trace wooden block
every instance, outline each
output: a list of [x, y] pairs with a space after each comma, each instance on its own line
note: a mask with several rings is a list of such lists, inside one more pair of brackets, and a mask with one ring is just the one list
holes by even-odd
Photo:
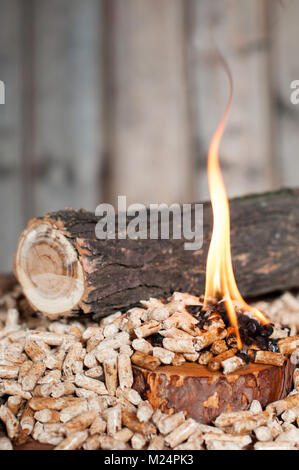
[[163, 366], [151, 372], [134, 366], [134, 382], [133, 387], [142, 395], [144, 399], [148, 399], [155, 409], [160, 408], [163, 412], [168, 413], [173, 409], [177, 412], [184, 411], [190, 417], [201, 423], [210, 423], [223, 412], [247, 410], [253, 400], [259, 400], [263, 407], [270, 403], [286, 396], [292, 388], [292, 374], [295, 366], [287, 359], [282, 367], [257, 364], [250, 364], [237, 372], [226, 376], [219, 372], [211, 372], [204, 366], [193, 363], [186, 363], [180, 366]]

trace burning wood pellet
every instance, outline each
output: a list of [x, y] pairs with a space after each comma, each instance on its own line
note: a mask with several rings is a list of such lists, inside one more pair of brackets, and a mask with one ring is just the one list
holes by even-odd
[[205, 321], [203, 325], [203, 329], [208, 330], [210, 330], [216, 328], [225, 328], [225, 324], [221, 316], [218, 312], [214, 312], [209, 315], [209, 316]]
[[216, 341], [221, 340], [226, 337], [227, 333], [225, 329], [223, 328], [212, 328], [198, 337], [196, 341], [195, 348], [198, 352], [205, 348], [209, 346]]
[[237, 352], [237, 350], [236, 348], [232, 348], [232, 349], [226, 351], [212, 358], [208, 363], [208, 369], [212, 371], [217, 371], [221, 368], [221, 364], [226, 360], [235, 356]]
[[217, 340], [212, 344], [211, 348], [211, 352], [215, 355], [218, 355], [224, 353], [228, 348], [225, 341], [223, 340]]
[[227, 330], [226, 342], [228, 346], [233, 347], [231, 348], [237, 347], [237, 341], [235, 329], [234, 327], [228, 327]]

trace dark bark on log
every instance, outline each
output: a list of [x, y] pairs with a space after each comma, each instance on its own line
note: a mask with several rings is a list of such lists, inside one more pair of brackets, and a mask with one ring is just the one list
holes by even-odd
[[[197, 251], [184, 251], [184, 240], [98, 240], [95, 236], [95, 226], [99, 219], [92, 214], [85, 211], [65, 210], [50, 214], [41, 219], [30, 221], [29, 228], [38, 223], [46, 222], [57, 228], [71, 243], [79, 257], [83, 269], [85, 289], [84, 294], [74, 311], [82, 309], [86, 313], [93, 313], [103, 316], [116, 309], [124, 309], [137, 303], [141, 299], [169, 296], [173, 291], [185, 291], [195, 295], [204, 293], [206, 261], [212, 227], [212, 216], [210, 203], [204, 203], [203, 247]], [[238, 286], [243, 296], [250, 297], [299, 286], [299, 190], [293, 189], [238, 198], [230, 201], [231, 215], [231, 242], [234, 270]], [[16, 256], [16, 273], [18, 278], [18, 261]]]
[[181, 366], [166, 366], [160, 367], [153, 372], [134, 366], [134, 382], [133, 386], [141, 395], [144, 399], [148, 399], [155, 409], [160, 408], [164, 413], [183, 411], [190, 417], [201, 423], [209, 424], [223, 412], [247, 410], [253, 400], [259, 400], [263, 408], [268, 404], [285, 397], [292, 390], [292, 377], [295, 366], [287, 359], [282, 367], [264, 365], [250, 364], [239, 371], [226, 376], [219, 372], [210, 372], [206, 367], [191, 363], [186, 363]]

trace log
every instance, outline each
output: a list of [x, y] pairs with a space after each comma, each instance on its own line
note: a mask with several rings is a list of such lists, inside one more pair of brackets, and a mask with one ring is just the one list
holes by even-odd
[[[185, 291], [198, 296], [204, 292], [206, 261], [212, 227], [212, 216], [210, 203], [203, 203], [203, 246], [200, 250], [190, 251], [184, 249], [184, 240], [117, 239], [113, 240], [98, 240], [95, 236], [95, 227], [100, 218], [83, 210], [69, 210], [59, 211], [30, 221], [27, 228], [20, 237], [15, 257], [15, 274], [22, 286], [29, 302], [34, 308], [52, 317], [81, 312], [104, 316], [117, 309], [125, 309], [149, 297], [167, 297], [174, 291]], [[299, 239], [298, 235], [299, 213], [299, 189], [290, 189], [271, 193], [253, 195], [231, 200], [231, 239], [233, 262], [237, 283], [243, 296], [250, 297], [299, 286]]]
[[207, 424], [212, 422], [223, 412], [247, 410], [253, 400], [259, 400], [263, 408], [268, 404], [285, 397], [292, 390], [292, 376], [295, 367], [288, 358], [282, 367], [257, 364], [249, 364], [237, 372], [225, 376], [220, 372], [210, 372], [207, 367], [194, 363], [185, 363], [180, 366], [163, 366], [151, 371], [134, 366], [134, 381], [133, 388], [139, 392], [143, 398], [149, 400], [154, 409], [160, 408], [163, 412], [168, 413], [183, 411], [190, 417], [201, 423]]

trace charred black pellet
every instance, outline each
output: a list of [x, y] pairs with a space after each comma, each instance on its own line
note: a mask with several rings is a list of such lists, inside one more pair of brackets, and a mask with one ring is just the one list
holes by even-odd
[[200, 329], [204, 329], [203, 328], [205, 321], [205, 320], [203, 317], [201, 320], [200, 318], [197, 324], [196, 322], [196, 327]]
[[261, 336], [258, 336], [256, 339], [257, 346], [262, 350], [266, 351], [267, 349], [268, 351], [268, 340], [265, 338]]
[[242, 342], [247, 346], [251, 346], [253, 343], [254, 345], [255, 339], [251, 337], [248, 335], [246, 336], [241, 336]]
[[277, 342], [278, 344], [278, 340], [273, 339], [269, 339], [268, 342], [268, 350], [274, 352], [279, 352], [279, 348]]
[[231, 334], [226, 338], [226, 342], [228, 346], [233, 347], [237, 346], [237, 341], [236, 336], [235, 334]]
[[250, 362], [250, 357], [246, 353], [242, 351], [238, 351], [236, 354], [236, 356], [240, 358], [247, 364]]
[[241, 336], [248, 336], [248, 332], [247, 328], [244, 327], [240, 327], [239, 330]]
[[249, 319], [246, 315], [242, 314], [238, 314], [237, 317], [239, 326], [242, 327], [247, 327], [249, 320]]
[[257, 333], [258, 329], [259, 326], [257, 322], [251, 319], [250, 320], [247, 325], [247, 329], [249, 334], [254, 336]]
[[204, 305], [188, 305], [190, 306], [186, 306], [187, 311], [191, 314], [196, 315], [202, 310], [203, 306]]
[[222, 303], [218, 304], [217, 305], [217, 311], [221, 314], [226, 314], [226, 309], [224, 304]]
[[159, 346], [163, 344], [163, 341], [164, 337], [159, 333], [155, 333], [153, 334], [149, 337], [151, 341], [152, 345], [157, 345]]
[[258, 335], [266, 338], [270, 336], [273, 332], [273, 327], [270, 325], [260, 325], [258, 329]]

